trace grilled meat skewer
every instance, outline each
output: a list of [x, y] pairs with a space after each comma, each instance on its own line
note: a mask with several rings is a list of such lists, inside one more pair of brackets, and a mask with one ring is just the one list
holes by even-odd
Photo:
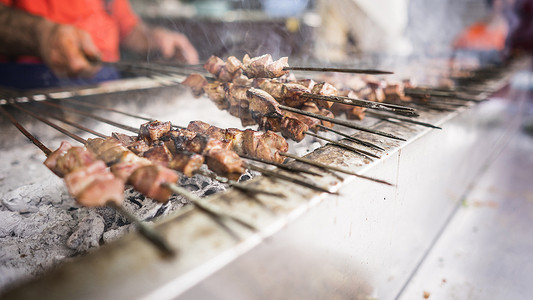
[[[52, 151], [40, 142], [11, 116], [4, 108], [0, 107], [0, 112], [7, 116], [14, 126], [44, 152], [47, 156], [46, 165], [52, 167], [53, 171], [63, 174], [68, 173], [65, 177], [65, 182], [72, 193], [76, 193], [74, 197], [81, 204], [92, 206], [99, 206], [104, 204], [117, 210], [128, 219], [137, 226], [141, 235], [149, 241], [165, 254], [171, 256], [176, 253], [161, 236], [155, 231], [143, 223], [135, 216], [126, 210], [121, 206], [123, 199], [124, 183], [108, 175], [108, 171], [101, 168], [101, 161], [95, 160], [84, 168], [83, 164], [93, 159], [87, 149], [82, 147], [73, 147], [66, 142], [62, 143], [56, 151]], [[86, 159], [77, 160], [79, 168], [72, 172], [67, 169], [73, 167], [72, 159], [77, 153]], [[67, 155], [70, 159], [64, 157], [60, 154]], [[77, 149], [69, 152], [72, 149]]]

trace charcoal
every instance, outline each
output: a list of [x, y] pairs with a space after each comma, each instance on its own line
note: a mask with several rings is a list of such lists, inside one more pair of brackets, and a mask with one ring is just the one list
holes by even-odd
[[104, 220], [97, 212], [93, 210], [78, 224], [78, 226], [72, 235], [68, 239], [66, 245], [70, 248], [75, 250], [79, 252], [85, 252], [91, 248], [99, 247], [99, 242], [103, 234], [105, 226]]

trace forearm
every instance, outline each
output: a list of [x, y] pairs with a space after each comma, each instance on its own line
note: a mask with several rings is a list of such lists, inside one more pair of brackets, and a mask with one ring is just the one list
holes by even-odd
[[55, 24], [41, 17], [29, 14], [25, 12], [0, 4], [0, 46], [0, 55], [31, 55], [40, 56], [40, 41], [45, 38], [45, 36], [54, 26]]

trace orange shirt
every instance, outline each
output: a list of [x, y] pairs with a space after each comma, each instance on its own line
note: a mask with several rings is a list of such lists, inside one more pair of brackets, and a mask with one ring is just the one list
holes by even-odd
[[507, 28], [504, 26], [491, 26], [481, 22], [479, 22], [472, 25], [462, 32], [454, 42], [454, 48], [459, 49], [482, 50], [504, 50], [507, 34]]
[[119, 58], [119, 41], [129, 34], [134, 27], [138, 24], [139, 20], [132, 10], [128, 0], [17, 0], [0, 0], [4, 4], [26, 11], [32, 14], [41, 16], [58, 23], [72, 25], [88, 32], [91, 36], [95, 45], [102, 51], [102, 59], [105, 61], [117, 61]]

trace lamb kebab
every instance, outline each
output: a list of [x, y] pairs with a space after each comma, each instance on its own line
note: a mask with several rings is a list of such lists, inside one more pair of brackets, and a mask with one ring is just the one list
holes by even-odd
[[[260, 89], [256, 88], [241, 87], [236, 85], [228, 85], [229, 89], [227, 91], [215, 90], [209, 90], [209, 84], [205, 89], [208, 93], [209, 98], [213, 100], [219, 108], [229, 108], [230, 114], [240, 117], [244, 125], [249, 125], [257, 122], [262, 130], [270, 130], [281, 133], [285, 138], [289, 138], [298, 142], [302, 140], [306, 134], [312, 135], [318, 138], [323, 138], [309, 131], [310, 128], [315, 128], [322, 122], [322, 126], [331, 127], [333, 122], [351, 127], [394, 138], [401, 139], [387, 133], [382, 132], [356, 126], [346, 121], [333, 119], [332, 113], [325, 110], [325, 116], [302, 110], [298, 110], [281, 105], [268, 93]], [[367, 151], [355, 148], [345, 144], [327, 139], [333, 144], [357, 153], [368, 158], [372, 157], [379, 158], [379, 156]], [[283, 113], [280, 108], [287, 110]], [[193, 79], [188, 82], [193, 83]]]
[[[95, 153], [102, 160], [108, 160], [111, 165], [111, 170], [116, 177], [124, 179], [131, 184], [138, 191], [145, 195], [161, 202], [167, 202], [170, 194], [175, 193], [184, 197], [201, 210], [216, 218], [228, 218], [254, 231], [258, 229], [252, 223], [232, 214], [228, 212], [204, 203], [201, 199], [175, 184], [179, 177], [176, 172], [163, 166], [155, 164], [147, 160], [143, 160], [127, 149], [120, 144], [115, 143], [117, 140], [113, 138], [102, 139], [97, 137], [91, 144], [87, 146], [88, 149], [92, 147], [99, 152]], [[54, 128], [82, 143], [89, 144], [84, 139], [68, 131], [24, 108], [14, 103], [10, 103], [15, 107], [24, 111]], [[153, 238], [153, 242], [160, 248], [165, 241], [157, 241], [158, 235], [154, 233], [150, 235], [150, 230], [144, 228], [145, 226], [139, 221], [134, 219], [141, 231], [148, 239]], [[173, 250], [169, 249], [161, 249], [168, 254], [173, 254]], [[134, 216], [124, 211], [122, 212], [130, 217]], [[117, 209], [121, 210], [120, 206], [112, 205]]]
[[[242, 185], [236, 181], [244, 171], [244, 162], [228, 147], [232, 144], [232, 140], [218, 140], [205, 135], [187, 130], [170, 130], [170, 122], [153, 121], [143, 124], [138, 137], [133, 137], [122, 134], [116, 134], [106, 139], [90, 139], [89, 144], [98, 142], [97, 146], [105, 150], [108, 144], [114, 147], [118, 144], [131, 150], [136, 154], [152, 162], [181, 172], [188, 176], [195, 174], [207, 176], [231, 185], [245, 192], [269, 194], [280, 198], [280, 194], [256, 189]], [[296, 178], [278, 174], [277, 177], [323, 192], [331, 193], [328, 189], [317, 186]], [[217, 174], [224, 177], [214, 176], [199, 169], [204, 161], [204, 156], [209, 168]], [[111, 153], [109, 157], [113, 159], [118, 155]], [[128, 171], [128, 164], [123, 168]], [[256, 171], [267, 171], [261, 168]], [[121, 165], [116, 168], [123, 169]], [[111, 166], [113, 171], [115, 166]]]
[[[346, 169], [329, 167], [326, 165], [320, 165], [319, 168], [327, 170], [333, 170], [365, 179], [390, 185], [390, 183], [377, 179], [361, 175], [355, 172]], [[126, 126], [122, 124], [116, 124], [116, 122], [110, 122], [110, 120], [99, 117], [97, 118], [102, 121], [127, 130], [137, 133], [140, 131], [136, 129]], [[297, 157], [290, 157], [295, 160], [302, 162], [306, 164], [311, 164], [305, 159]], [[314, 186], [313, 188], [325, 192], [329, 192], [329, 190], [319, 187]], [[97, 117], [89, 113], [83, 112], [83, 115], [92, 118]], [[82, 112], [72, 108], [68, 107], [70, 111], [77, 113], [82, 113]], [[146, 120], [146, 117], [137, 116], [133, 114], [127, 113], [127, 115], [137, 117]], [[291, 156], [287, 153], [279, 153], [284, 156], [289, 157]], [[66, 109], [67, 107], [56, 105], [53, 106]], [[290, 168], [293, 169], [293, 166], [285, 166], [284, 169]], [[43, 104], [51, 105], [53, 103], [41, 102]], [[314, 172], [305, 172], [314, 175], [318, 175]], [[300, 184], [301, 182], [293, 180], [290, 181]], [[86, 130], [81, 126], [77, 127], [82, 130]], [[123, 113], [117, 110], [112, 111]], [[104, 109], [106, 108], [100, 107], [98, 109]], [[103, 135], [97, 134], [98, 137]], [[147, 119], [153, 120], [151, 117]], [[310, 163], [314, 166], [316, 164]], [[295, 169], [292, 171], [299, 171]]]
[[[279, 83], [298, 83], [306, 86], [305, 81], [314, 85], [314, 81], [310, 80], [297, 81], [288, 71], [288, 60], [286, 56], [276, 61], [272, 61], [271, 55], [267, 54], [261, 56], [250, 59], [246, 54], [242, 63], [233, 56], [228, 57], [226, 62], [216, 56], [212, 56], [203, 66], [210, 73], [220, 82], [226, 83], [231, 82], [238, 85], [245, 85], [250, 82], [249, 78], [270, 81], [275, 81]], [[347, 95], [338, 95], [336, 91], [331, 90], [331, 84], [325, 83], [319, 83], [316, 88], [307, 85], [308, 91], [300, 91], [295, 100], [300, 105], [312, 98], [321, 101], [329, 102], [329, 104], [325, 103], [329, 109], [332, 102], [350, 105], [355, 105], [390, 111], [412, 116], [416, 115], [411, 108], [377, 103], [356, 98], [348, 98]], [[196, 85], [193, 92], [197, 95], [200, 91]], [[286, 105], [296, 107], [290, 104], [294, 101], [288, 100]], [[186, 80], [182, 83], [188, 85], [193, 82]], [[289, 97], [296, 96], [291, 93]], [[272, 78], [277, 78], [277, 80], [272, 80]], [[194, 79], [199, 81], [199, 78]], [[272, 91], [266, 90], [270, 93]], [[276, 99], [278, 98], [273, 94]]]
[[229, 81], [243, 74], [250, 78], [277, 78], [288, 74], [290, 70], [308, 71], [329, 72], [354, 73], [377, 74], [393, 74], [393, 72], [370, 69], [356, 69], [324, 67], [319, 68], [315, 67], [290, 67], [288, 63], [288, 57], [282, 57], [274, 62], [270, 54], [266, 54], [261, 56], [251, 58], [247, 55], [244, 56], [242, 62], [233, 56], [228, 57], [225, 62], [217, 56], [211, 56], [204, 65], [205, 69], [222, 81]]
[[16, 119], [1, 106], [0, 111], [12, 122], [14, 126], [46, 154], [47, 158], [44, 164], [57, 175], [64, 178], [65, 183], [69, 192], [77, 202], [84, 206], [91, 207], [107, 205], [117, 210], [137, 226], [142, 236], [152, 243], [167, 255], [173, 255], [174, 251], [160, 235], [151, 228], [142, 223], [138, 218], [123, 208], [122, 205], [124, 198], [124, 182], [112, 174], [107, 168], [104, 162], [96, 158], [94, 154], [84, 147], [74, 147], [67, 142], [62, 142], [60, 146], [57, 150], [53, 151], [45, 146], [15, 120]]

